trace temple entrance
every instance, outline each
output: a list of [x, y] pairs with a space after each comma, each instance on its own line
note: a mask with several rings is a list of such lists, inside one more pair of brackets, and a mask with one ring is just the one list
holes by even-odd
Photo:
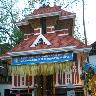
[[53, 96], [53, 75], [44, 76], [40, 75], [42, 76], [37, 76], [37, 96]]

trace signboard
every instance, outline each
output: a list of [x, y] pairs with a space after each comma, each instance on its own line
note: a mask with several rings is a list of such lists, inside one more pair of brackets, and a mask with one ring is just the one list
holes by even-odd
[[32, 56], [34, 55], [30, 56], [24, 56], [12, 57], [12, 63], [13, 65], [24, 64], [37, 64], [46, 63], [50, 62], [48, 63], [53, 62], [61, 62], [73, 60], [73, 54], [71, 53], [54, 53], [50, 54], [46, 54], [36, 55]]

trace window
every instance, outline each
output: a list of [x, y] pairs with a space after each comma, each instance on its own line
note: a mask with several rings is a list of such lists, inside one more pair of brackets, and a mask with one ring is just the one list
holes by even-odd
[[41, 19], [40, 17], [40, 22], [42, 30], [42, 34], [46, 34], [46, 17], [42, 17]]

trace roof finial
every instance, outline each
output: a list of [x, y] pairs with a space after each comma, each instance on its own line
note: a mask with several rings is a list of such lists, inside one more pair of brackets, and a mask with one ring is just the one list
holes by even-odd
[[46, 7], [46, 6], [45, 2], [42, 6], [42, 7]]
[[49, 0], [47, 3], [47, 6], [51, 5], [50, 4]]
[[49, 0], [44, 0], [42, 3], [42, 7], [50, 6], [48, 5], [50, 4]]
[[54, 0], [54, 6], [56, 6], [56, 2]]

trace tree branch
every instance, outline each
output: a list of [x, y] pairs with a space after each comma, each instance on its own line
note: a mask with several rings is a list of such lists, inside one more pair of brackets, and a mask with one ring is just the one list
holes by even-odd
[[15, 41], [12, 37], [8, 32], [7, 29], [0, 26], [0, 30], [4, 30], [1, 32], [5, 32], [15, 43]]
[[77, 1], [79, 0], [75, 0], [72, 2], [67, 4], [65, 7], [66, 8], [71, 4], [72, 4]]

